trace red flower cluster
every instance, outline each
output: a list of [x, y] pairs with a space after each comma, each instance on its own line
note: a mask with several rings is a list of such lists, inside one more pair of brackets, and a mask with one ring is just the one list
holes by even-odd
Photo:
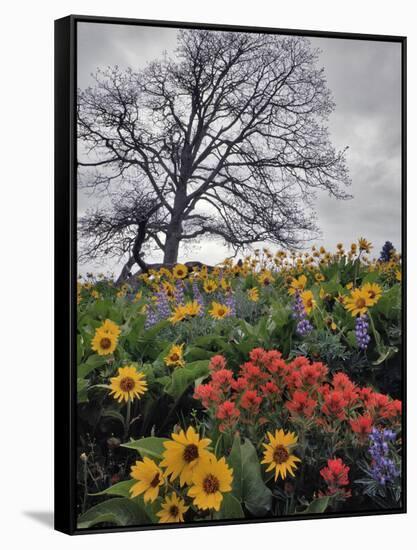
[[347, 491], [345, 488], [349, 483], [348, 475], [350, 468], [343, 463], [342, 459], [338, 458], [328, 459], [327, 465], [320, 470], [320, 474], [327, 483], [328, 489], [326, 494], [331, 495], [339, 492], [343, 493], [345, 497], [350, 496], [350, 491]]
[[271, 414], [277, 414], [281, 418], [290, 417], [293, 422], [311, 422], [325, 429], [333, 430], [336, 423], [351, 431], [360, 441], [364, 441], [374, 425], [398, 422], [401, 415], [401, 401], [392, 400], [389, 396], [374, 392], [371, 388], [359, 388], [345, 373], [339, 372], [330, 377], [327, 366], [320, 362], [311, 362], [305, 357], [298, 357], [289, 362], [285, 361], [279, 351], [256, 348], [249, 353], [249, 360], [242, 365], [236, 374], [228, 368], [224, 356], [215, 355], [210, 362], [211, 379], [208, 383], [198, 386], [195, 392], [195, 398], [201, 400], [204, 407], [213, 411], [215, 417], [221, 421], [220, 430], [233, 429], [237, 422], [244, 424], [263, 423]]

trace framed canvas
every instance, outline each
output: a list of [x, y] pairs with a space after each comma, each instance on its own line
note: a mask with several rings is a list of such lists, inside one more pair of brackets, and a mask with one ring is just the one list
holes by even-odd
[[71, 16], [55, 21], [56, 369], [55, 373], [56, 529], [71, 534], [398, 513], [406, 511], [405, 332], [406, 38], [400, 37], [79, 16]]

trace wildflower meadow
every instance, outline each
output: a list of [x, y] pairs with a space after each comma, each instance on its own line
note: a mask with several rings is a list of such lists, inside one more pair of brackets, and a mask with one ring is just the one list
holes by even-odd
[[380, 253], [363, 237], [346, 246], [340, 242], [332, 252], [316, 245], [306, 252], [259, 249], [239, 259], [226, 259], [215, 267], [197, 263], [177, 263], [139, 272], [120, 284], [104, 276], [86, 276], [78, 281], [77, 348], [77, 430], [78, 434], [77, 509], [78, 528], [235, 520], [400, 509], [402, 501], [401, 482], [402, 443], [401, 256], [388, 241]]

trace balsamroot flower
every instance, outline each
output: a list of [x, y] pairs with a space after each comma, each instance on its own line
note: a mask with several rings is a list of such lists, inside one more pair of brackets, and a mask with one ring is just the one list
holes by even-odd
[[143, 461], [137, 461], [131, 468], [131, 477], [138, 481], [129, 489], [131, 498], [133, 498], [143, 493], [144, 502], [153, 502], [157, 499], [159, 492], [159, 487], [164, 484], [164, 476], [162, 471], [155, 462], [147, 457], [144, 457]]
[[288, 473], [294, 477], [295, 475], [294, 471], [297, 467], [296, 463], [302, 461], [292, 453], [292, 449], [297, 445], [298, 438], [293, 432], [285, 432], [281, 428], [280, 430], [276, 430], [274, 435], [269, 432], [267, 433], [269, 441], [268, 443], [264, 443], [265, 450], [261, 464], [268, 464], [266, 472], [276, 469], [274, 479], [277, 480], [280, 475], [282, 479], [285, 479]]
[[97, 354], [103, 356], [112, 354], [115, 351], [121, 331], [117, 324], [108, 319], [106, 319], [101, 326], [96, 329], [95, 334], [93, 338], [91, 343], [91, 347], [93, 351], [97, 352]]
[[148, 390], [145, 374], [136, 370], [135, 366], [129, 365], [131, 366], [120, 367], [118, 370], [118, 376], [110, 378], [110, 395], [111, 395], [120, 402], [125, 401], [126, 403], [135, 399], [135, 398], [140, 399], [143, 394]]
[[206, 459], [202, 460], [194, 470], [192, 477], [192, 485], [188, 491], [188, 494], [193, 500], [194, 505], [201, 509], [213, 509], [219, 512], [223, 498], [223, 494], [232, 490], [233, 474], [233, 469], [229, 468], [224, 457], [219, 460], [213, 455]]
[[173, 523], [184, 522], [184, 514], [189, 508], [189, 506], [186, 506], [184, 500], [178, 497], [176, 493], [172, 493], [171, 495], [167, 495], [161, 505], [161, 510], [155, 514], [160, 518], [158, 523]]
[[181, 487], [185, 484], [190, 484], [194, 469], [199, 464], [202, 459], [210, 457], [211, 453], [206, 448], [211, 444], [211, 440], [207, 438], [200, 439], [199, 435], [191, 425], [186, 432], [182, 429], [179, 434], [171, 433], [172, 440], [164, 442], [165, 450], [163, 454], [163, 459], [159, 465], [166, 468], [165, 475], [170, 477], [172, 481], [179, 477]]

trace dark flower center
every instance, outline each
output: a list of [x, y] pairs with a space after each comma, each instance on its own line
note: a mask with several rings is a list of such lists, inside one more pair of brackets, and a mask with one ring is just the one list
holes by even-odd
[[273, 458], [274, 460], [277, 464], [281, 464], [287, 461], [289, 454], [285, 447], [282, 445], [278, 445], [275, 449], [273, 454]]
[[125, 377], [120, 380], [120, 389], [125, 392], [129, 392], [133, 390], [135, 386], [135, 381], [131, 378], [129, 377]]
[[199, 457], [198, 447], [194, 444], [190, 444], [185, 447], [183, 455], [184, 460], [189, 463]]
[[160, 479], [160, 475], [161, 474], [157, 473], [156, 474], [150, 483], [151, 487], [155, 488], [159, 483]]
[[203, 487], [206, 494], [212, 494], [218, 491], [219, 489], [219, 481], [216, 477], [211, 474], [208, 474], [206, 478], [204, 479], [203, 483]]
[[176, 505], [172, 505], [169, 509], [169, 514], [174, 518], [176, 518], [179, 514], [179, 510], [177, 506]]
[[361, 297], [357, 299], [356, 304], [357, 308], [361, 308], [365, 307], [366, 303], [366, 302], [364, 298]]
[[177, 353], [173, 353], [171, 356], [171, 360], [175, 362], [179, 360], [180, 357], [179, 356]]
[[100, 344], [102, 349], [109, 349], [111, 346], [111, 340], [107, 337], [105, 337], [101, 339]]

